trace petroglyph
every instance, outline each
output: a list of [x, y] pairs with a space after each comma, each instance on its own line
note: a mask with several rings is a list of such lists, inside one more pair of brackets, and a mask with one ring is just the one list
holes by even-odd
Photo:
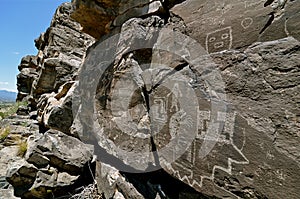
[[155, 97], [154, 102], [154, 106], [153, 104], [151, 108], [151, 112], [153, 115], [153, 120], [157, 121], [158, 122], [162, 122], [164, 123], [167, 119], [166, 103], [166, 99], [164, 98], [159, 97]]
[[192, 117], [182, 110], [180, 110], [171, 116], [170, 121], [169, 127], [170, 131], [171, 139], [174, 139], [178, 133], [179, 129], [179, 126], [187, 126], [187, 128], [191, 128], [194, 122]]
[[243, 20], [241, 23], [241, 24], [244, 29], [248, 29], [253, 23], [253, 19], [249, 17], [248, 17], [244, 19]]
[[[188, 150], [183, 156], [181, 161], [176, 161], [174, 163], [166, 165], [167, 169], [175, 176], [181, 180], [187, 183], [191, 186], [195, 188], [201, 189], [205, 183], [204, 180], [208, 180], [214, 183], [215, 176], [216, 170], [222, 170], [232, 176], [232, 164], [249, 164], [249, 161], [242, 151], [246, 140], [242, 140], [243, 145], [239, 147], [235, 144], [234, 137], [235, 133], [240, 133], [244, 134], [246, 132], [236, 132], [235, 125], [236, 112], [230, 113], [218, 112], [217, 120], [224, 123], [224, 128], [221, 134], [218, 138], [217, 143], [213, 150], [204, 158], [200, 158], [198, 154], [202, 145], [204, 141], [205, 135], [208, 132], [209, 128], [215, 128], [210, 126], [215, 126], [210, 124], [214, 121], [211, 121], [211, 111], [199, 111], [198, 116], [198, 127], [199, 133], [195, 140]], [[228, 193], [225, 189], [216, 184], [214, 185], [218, 187]], [[186, 161], [182, 161], [183, 159]]]
[[179, 87], [178, 83], [174, 83], [174, 84], [171, 94], [170, 92], [167, 96], [169, 99], [171, 95], [172, 96], [171, 105], [170, 109], [176, 109], [173, 111], [177, 112], [179, 111], [178, 102], [178, 98], [183, 96], [182, 95], [182, 94], [179, 88]]
[[220, 25], [218, 26], [223, 25], [225, 24], [225, 19], [223, 18], [207, 18], [206, 20], [208, 25]]
[[232, 29], [231, 27], [228, 27], [220, 29], [214, 31], [207, 34], [206, 41], [206, 48], [209, 53], [230, 49], [232, 45], [232, 38], [233, 40], [232, 33]]

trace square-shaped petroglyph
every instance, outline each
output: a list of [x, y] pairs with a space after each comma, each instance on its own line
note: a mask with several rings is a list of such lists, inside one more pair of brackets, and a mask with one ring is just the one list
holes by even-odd
[[207, 34], [206, 41], [206, 48], [209, 53], [217, 52], [230, 49], [232, 45], [232, 38], [233, 40], [232, 33], [232, 28], [230, 27], [225, 27], [227, 28], [218, 29], [214, 31]]

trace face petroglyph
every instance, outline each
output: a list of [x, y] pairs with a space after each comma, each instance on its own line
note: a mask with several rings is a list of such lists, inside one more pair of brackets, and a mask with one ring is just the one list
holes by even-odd
[[243, 19], [241, 23], [241, 25], [243, 28], [244, 29], [248, 29], [253, 23], [253, 19], [250, 17], [246, 17], [248, 18]]
[[206, 48], [209, 53], [211, 53], [226, 50], [230, 49], [232, 45], [232, 31], [231, 27], [227, 27], [225, 28], [216, 30], [207, 34], [206, 41]]

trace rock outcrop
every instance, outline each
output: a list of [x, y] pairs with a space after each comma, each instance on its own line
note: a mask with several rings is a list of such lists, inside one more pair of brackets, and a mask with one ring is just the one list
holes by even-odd
[[29, 101], [28, 106], [19, 107], [17, 115], [1, 121], [1, 126], [7, 128], [8, 135], [3, 136], [0, 141], [1, 155], [0, 163], [1, 165], [1, 185], [0, 198], [15, 198], [15, 196], [23, 198], [44, 198], [63, 197], [67, 198], [74, 194], [79, 192], [81, 187], [93, 182], [92, 174], [93, 166], [92, 162], [93, 156], [93, 149], [85, 145], [76, 138], [76, 135], [71, 135], [70, 130], [73, 120], [71, 106], [73, 85], [87, 48], [94, 42], [94, 38], [82, 32], [80, 24], [69, 17], [72, 7], [70, 3], [64, 3], [56, 11], [49, 27], [35, 42], [37, 48], [39, 52], [36, 56], [27, 56], [22, 59], [19, 68], [20, 73], [17, 77], [18, 87], [18, 94], [17, 101]]
[[[49, 94], [44, 94], [41, 96], [37, 105], [38, 110], [38, 121], [42, 124], [47, 128], [55, 129], [65, 133], [71, 135], [70, 128], [73, 122], [72, 105], [72, 97], [76, 83], [72, 81], [73, 82], [68, 82], [61, 86], [58, 92], [56, 93], [53, 92]], [[77, 135], [72, 135], [75, 136]]]
[[98, 1], [89, 0], [87, 1], [76, 0], [72, 2], [75, 7], [75, 11], [70, 15], [74, 18], [83, 26], [83, 31], [89, 34], [98, 39], [114, 30], [112, 29], [118, 29], [125, 22], [129, 19], [135, 17], [142, 17], [152, 15], [162, 14], [166, 12], [163, 5], [163, 2], [158, 0], [149, 0], [127, 1], [119, 1], [121, 0], [113, 1], [102, 0]]
[[[88, 186], [81, 194], [91, 189], [90, 195], [97, 187], [98, 197], [107, 198], [173, 198], [298, 198], [300, 179], [300, 112], [300, 41], [299, 1], [287, 0], [230, 0], [226, 1], [172, 0], [74, 0], [59, 7], [54, 16], [49, 29], [35, 41], [39, 51], [38, 55], [24, 57], [19, 65], [18, 86], [18, 100], [29, 100], [29, 108], [24, 107], [19, 109], [18, 115], [7, 120], [13, 133], [0, 140], [0, 186], [0, 197], [44, 198], [69, 197], [66, 193], [80, 194], [80, 187]], [[26, 149], [17, 159], [19, 140], [26, 143]], [[15, 196], [11, 196], [13, 187]]]
[[77, 72], [87, 49], [94, 41], [93, 37], [81, 32], [81, 26], [69, 17], [73, 7], [67, 2], [58, 8], [51, 22], [50, 26], [45, 33], [42, 33], [39, 38], [34, 41], [39, 52], [36, 56], [28, 56], [23, 58], [19, 67], [20, 73], [18, 76], [18, 87], [19, 95], [18, 100], [22, 100], [26, 95], [33, 99], [36, 104], [41, 95], [46, 93], [57, 92], [60, 86], [69, 81], [72, 81], [76, 79]]
[[18, 68], [20, 72], [17, 77], [17, 85], [18, 93], [17, 100], [20, 101], [25, 97], [29, 95], [30, 95], [32, 87], [33, 82], [38, 76], [38, 74], [36, 70], [38, 65], [36, 56], [27, 56], [22, 59], [20, 64]]
[[[91, 163], [93, 157], [93, 153], [92, 149], [76, 139], [54, 130], [50, 130], [42, 135], [37, 134], [29, 137], [27, 143], [28, 147], [25, 158], [13, 163], [9, 168], [7, 174], [7, 181], [14, 186], [15, 195], [24, 198], [47, 198], [64, 196], [69, 198], [76, 188], [86, 184], [91, 183], [90, 178], [83, 179], [89, 176], [82, 173], [89, 173], [89, 163]], [[24, 182], [26, 182], [26, 186], [24, 186]]]
[[15, 115], [0, 121], [1, 128], [0, 151], [0, 198], [16, 199], [13, 193], [14, 191], [12, 185], [9, 184], [6, 178], [7, 170], [9, 166], [21, 160], [25, 153], [27, 149], [27, 138], [32, 135], [39, 131], [39, 127], [36, 121], [30, 118], [30, 116], [25, 116]]

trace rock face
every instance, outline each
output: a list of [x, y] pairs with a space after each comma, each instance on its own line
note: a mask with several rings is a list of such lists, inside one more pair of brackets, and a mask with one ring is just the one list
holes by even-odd
[[[18, 100], [29, 100], [29, 108], [23, 107], [19, 108], [17, 119], [10, 118], [12, 133], [0, 140], [1, 165], [0, 174], [0, 197], [12, 198], [12, 185], [15, 196], [25, 198], [36, 198], [71, 197], [65, 193], [77, 194], [80, 187], [90, 184], [81, 194], [96, 187], [100, 198], [173, 198], [298, 198], [300, 181], [300, 106], [300, 42], [299, 1], [287, 0], [228, 0], [220, 2], [216, 0], [144, 0], [74, 0], [59, 7], [54, 16], [49, 29], [35, 41], [39, 51], [38, 55], [24, 57], [19, 65], [18, 86]], [[26, 142], [26, 149], [23, 157], [15, 158], [19, 139]], [[22, 125], [25, 121], [34, 125]], [[94, 165], [93, 155], [98, 157]]]
[[[262, 43], [257, 43], [249, 47], [244, 51], [229, 51], [212, 54], [212, 58], [218, 65], [226, 85], [226, 89], [228, 100], [236, 110], [228, 110], [223, 131], [221, 133], [217, 143], [209, 154], [204, 159], [198, 158], [204, 141], [200, 137], [210, 129], [203, 128], [189, 150], [173, 164], [167, 168], [168, 172], [205, 194], [218, 197], [243, 198], [275, 198], [280, 197], [297, 198], [299, 192], [296, 187], [299, 182], [298, 173], [299, 164], [298, 149], [299, 139], [295, 133], [299, 131], [299, 127], [296, 123], [297, 105], [298, 97], [294, 98], [293, 94], [299, 95], [298, 78], [293, 79], [300, 72], [296, 66], [299, 62], [299, 50], [291, 53], [289, 49], [297, 49], [300, 43], [293, 38], [289, 37], [280, 40]], [[204, 118], [197, 122], [209, 125], [205, 119], [209, 119], [210, 111], [201, 113]], [[290, 69], [289, 73], [281, 71], [282, 67]], [[285, 120], [286, 116], [295, 119]], [[289, 77], [285, 79], [287, 73]]]
[[172, 8], [171, 12], [181, 17], [185, 22], [189, 31], [189, 35], [197, 40], [201, 45], [205, 46], [208, 52], [216, 52], [224, 50], [241, 48], [246, 47], [257, 41], [269, 41], [291, 36], [299, 39], [299, 30], [289, 22], [289, 20], [293, 21], [293, 18], [296, 17], [299, 10], [299, 2], [289, 1], [255, 1], [249, 0], [247, 1], [231, 0], [220, 3], [219, 1], [205, 1], [187, 0], [187, 1]]
[[102, 0], [98, 1], [90, 0], [86, 1], [76, 0], [72, 2], [75, 7], [75, 11], [72, 13], [72, 17], [76, 19], [83, 27], [83, 31], [89, 34], [98, 39], [99, 39], [106, 34], [111, 32], [115, 28], [122, 26], [124, 22], [133, 17], [141, 17], [154, 14], [160, 14], [165, 13], [163, 2], [157, 0], [119, 1], [121, 0], [113, 1]]
[[[228, 1], [224, 2], [188, 0], [162, 3], [164, 11], [143, 17], [137, 14], [127, 21], [116, 22], [121, 16], [114, 17], [101, 29], [107, 32], [109, 26], [112, 32], [118, 31], [115, 26], [119, 26], [120, 39], [108, 39], [116, 48], [105, 46], [110, 57], [102, 58], [100, 45], [105, 45], [107, 40], [102, 40], [91, 48], [82, 70], [82, 77], [92, 73], [102, 74], [97, 87], [85, 87], [85, 81], [80, 79], [83, 86], [79, 88], [83, 99], [89, 101], [81, 103], [81, 129], [78, 134], [82, 136], [91, 136], [85, 132], [95, 132], [87, 141], [92, 143], [94, 139], [98, 140], [97, 146], [104, 149], [112, 159], [99, 159], [123, 171], [132, 169], [143, 170], [160, 167], [168, 173], [208, 197], [227, 198], [272, 198], [283, 197], [296, 198], [300, 191], [296, 188], [299, 183], [299, 146], [298, 104], [299, 100], [299, 52], [298, 29], [289, 22], [299, 10], [298, 2], [290, 1]], [[158, 29], [167, 27], [188, 35], [190, 39], [172, 40], [170, 35]], [[77, 10], [73, 16], [77, 21], [81, 20], [77, 12], [83, 12], [80, 1], [76, 1]], [[196, 194], [182, 192], [175, 198], [186, 196], [192, 198], [201, 197]], [[122, 9], [122, 3], [116, 3], [112, 9]], [[190, 47], [194, 41], [204, 48]], [[179, 47], [172, 46], [168, 48], [169, 42], [177, 42]], [[104, 32], [92, 33], [95, 37], [100, 38]], [[86, 19], [82, 26], [94, 25]], [[96, 92], [96, 101], [88, 97]], [[110, 60], [112, 65], [99, 64]], [[103, 67], [97, 71], [95, 62]], [[95, 109], [88, 106], [89, 102], [96, 105]], [[88, 81], [95, 80], [96, 76], [91, 75]], [[120, 162], [115, 163], [112, 157], [118, 158]], [[197, 59], [195, 53], [200, 53], [201, 57]], [[154, 64], [165, 64], [165, 68]], [[96, 114], [88, 116], [93, 110]], [[93, 17], [97, 18], [97, 14], [93, 13]], [[87, 5], [93, 5], [93, 0]], [[136, 9], [131, 8], [131, 14]], [[214, 75], [211, 71], [217, 71]]]
[[82, 60], [88, 47], [95, 41], [91, 36], [81, 32], [81, 26], [69, 17], [72, 8], [70, 4], [66, 3], [58, 8], [51, 22], [50, 26], [45, 33], [42, 33], [39, 38], [35, 40], [36, 46], [39, 51], [37, 56], [28, 56], [23, 58], [19, 67], [20, 73], [18, 76], [18, 100], [22, 100], [26, 96], [30, 96], [37, 102], [40, 96], [45, 93], [57, 92], [59, 87], [65, 83], [74, 80]]
[[37, 62], [37, 57], [33, 56], [25, 56], [21, 61], [21, 63], [18, 68], [19, 68], [20, 74], [18, 74], [17, 79], [18, 93], [17, 100], [20, 101], [25, 97], [29, 95], [30, 95], [33, 81], [38, 77], [38, 75], [36, 71], [38, 63]]
[[72, 110], [72, 96], [75, 86], [75, 82], [67, 82], [62, 86], [57, 93], [45, 94], [41, 96], [37, 105], [38, 111], [38, 118], [37, 118], [40, 123], [45, 125], [45, 127], [58, 130], [67, 134], [70, 134], [70, 128], [72, 124], [73, 120]]

